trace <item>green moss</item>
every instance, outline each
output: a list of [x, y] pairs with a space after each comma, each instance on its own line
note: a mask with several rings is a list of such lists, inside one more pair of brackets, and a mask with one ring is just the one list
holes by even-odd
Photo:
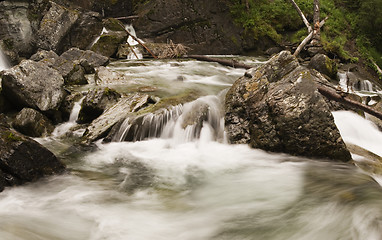
[[16, 136], [13, 132], [9, 131], [4, 131], [2, 135], [2, 138], [6, 140], [7, 141], [11, 142], [22, 141], [23, 139], [22, 137], [18, 136]]

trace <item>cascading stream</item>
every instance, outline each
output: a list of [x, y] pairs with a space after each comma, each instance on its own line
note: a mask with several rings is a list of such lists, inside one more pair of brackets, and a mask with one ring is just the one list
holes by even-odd
[[[381, 239], [382, 195], [381, 187], [358, 169], [349, 164], [328, 162], [324, 160], [309, 159], [252, 149], [246, 145], [229, 145], [224, 142], [222, 100], [223, 91], [245, 72], [207, 63], [193, 62], [140, 62], [136, 65], [128, 65], [131, 61], [111, 63], [110, 68], [124, 73], [144, 86], [153, 83], [161, 94], [178, 93], [192, 88], [202, 92], [201, 97], [194, 101], [171, 108], [161, 113], [142, 115], [135, 126], [133, 117], [125, 120], [113, 142], [105, 144], [96, 141], [94, 151], [84, 152], [72, 146], [65, 152], [60, 144], [59, 149], [47, 145], [67, 162], [69, 169], [67, 173], [15, 188], [7, 189], [0, 194], [0, 239], [13, 240], [85, 240], [119, 240], [123, 239], [146, 240], [226, 240], [261, 239], [284, 240], [302, 240], [343, 239], [368, 240]], [[374, 127], [370, 127], [368, 121], [348, 112], [335, 112], [334, 116], [345, 141], [352, 143], [379, 154], [380, 132]], [[50, 138], [46, 140], [59, 144], [62, 138]], [[73, 121], [79, 102], [73, 108]], [[129, 142], [124, 140], [130, 136], [137, 138]], [[181, 82], [176, 79], [180, 75], [184, 78]], [[381, 175], [376, 172], [375, 179]]]

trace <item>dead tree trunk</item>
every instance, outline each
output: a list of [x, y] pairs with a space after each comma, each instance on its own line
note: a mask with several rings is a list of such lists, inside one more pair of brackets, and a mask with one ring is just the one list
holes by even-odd
[[320, 33], [320, 1], [318, 0], [314, 0], [314, 7], [313, 20], [314, 28], [313, 32], [312, 41], [311, 40], [312, 45], [319, 45], [321, 40]]

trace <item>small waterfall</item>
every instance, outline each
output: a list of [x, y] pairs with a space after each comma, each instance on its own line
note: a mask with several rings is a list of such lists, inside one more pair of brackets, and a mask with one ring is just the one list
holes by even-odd
[[339, 83], [343, 91], [350, 92], [357, 92], [355, 91], [364, 92], [368, 92], [379, 91], [380, 89], [371, 82], [369, 80], [359, 79], [354, 73], [347, 71], [349, 72], [338, 73], [338, 76], [340, 80]]
[[85, 97], [82, 97], [80, 100], [74, 103], [72, 110], [70, 114], [69, 121], [61, 124], [55, 128], [55, 129], [52, 134], [55, 137], [60, 137], [69, 132], [69, 130], [75, 126], [78, 118], [81, 107], [82, 101], [83, 101]]
[[174, 106], [170, 109], [160, 110], [162, 112], [150, 113], [134, 118], [126, 118], [119, 128], [119, 130], [111, 140], [115, 142], [126, 141], [140, 141], [149, 138], [170, 138], [177, 142], [187, 142], [199, 139], [203, 139], [208, 141], [213, 140], [220, 140], [224, 139], [224, 123], [221, 102], [218, 96], [204, 96], [192, 102], [181, 105]]
[[[124, 26], [126, 30], [131, 36], [128, 37], [127, 42], [131, 47], [131, 51], [127, 57], [127, 59], [131, 60], [136, 59], [142, 59], [143, 57], [142, 53], [140, 52], [138, 47], [137, 46], [139, 43], [132, 37], [133, 35], [136, 39], [137, 38], [135, 30], [132, 25], [133, 24], [128, 24]], [[140, 40], [138, 40], [142, 42], [144, 41]]]
[[0, 49], [0, 71], [7, 69], [11, 67], [11, 65], [7, 58], [3, 52], [1, 48]]
[[182, 105], [172, 106], [170, 109], [165, 109], [155, 113], [149, 113], [145, 115], [135, 118], [126, 118], [120, 127], [118, 132], [111, 140], [115, 142], [128, 141], [140, 141], [149, 138], [160, 137], [165, 127], [169, 121], [175, 121], [181, 114], [183, 109]]

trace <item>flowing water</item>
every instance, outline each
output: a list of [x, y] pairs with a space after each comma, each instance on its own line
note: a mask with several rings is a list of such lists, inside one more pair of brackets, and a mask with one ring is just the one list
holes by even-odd
[[[121, 129], [121, 136], [113, 142], [105, 144], [97, 142], [95, 149], [88, 150], [71, 145], [70, 140], [57, 133], [49, 138], [39, 140], [62, 158], [70, 170], [66, 174], [50, 177], [38, 182], [6, 190], [0, 193], [0, 239], [11, 240], [59, 240], [64, 239], [77, 240], [124, 240], [184, 240], [305, 239], [345, 239], [373, 240], [382, 239], [382, 190], [379, 184], [361, 170], [349, 164], [335, 163], [323, 160], [299, 158], [284, 154], [269, 153], [243, 145], [230, 145], [225, 143], [220, 99], [226, 89], [245, 72], [219, 66], [215, 64], [192, 61], [177, 62], [173, 61], [140, 61], [132, 63], [123, 61], [109, 65], [112, 69], [123, 73], [131, 79], [130, 86], [136, 89], [149, 85], [155, 85], [157, 95], [180, 92], [189, 89], [196, 89], [203, 93], [203, 97], [180, 107], [167, 115], [166, 120], [147, 117], [148, 123], [162, 122], [160, 131], [135, 140], [142, 141], [122, 142], [123, 130], [128, 128], [128, 122]], [[379, 144], [382, 139], [381, 133], [368, 121], [348, 112], [335, 112], [334, 117], [345, 140], [381, 155]], [[194, 127], [184, 129], [179, 126], [195, 106], [208, 106], [209, 111], [203, 126], [198, 130]], [[59, 125], [65, 132], [71, 131]], [[379, 175], [372, 175], [378, 181]], [[74, 108], [73, 118], [77, 114]], [[182, 75], [182, 82], [177, 77]]]
[[3, 52], [1, 48], [0, 49], [0, 71], [10, 68], [10, 64], [8, 60]]

